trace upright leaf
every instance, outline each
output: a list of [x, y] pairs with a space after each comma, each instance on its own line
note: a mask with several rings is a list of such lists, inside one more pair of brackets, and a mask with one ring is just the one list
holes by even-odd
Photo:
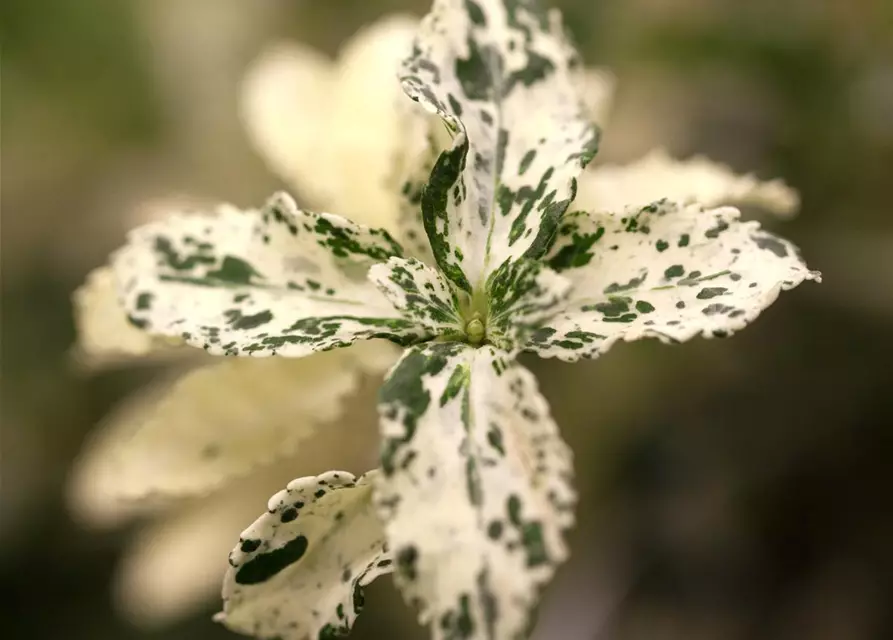
[[363, 588], [375, 578], [392, 570], [384, 535], [371, 503], [371, 473], [358, 479], [348, 472], [332, 471], [317, 477], [298, 478], [270, 499], [267, 512], [241, 534], [239, 544], [230, 555], [230, 567], [224, 581], [224, 611], [215, 618], [231, 629], [265, 639], [291, 640], [328, 639], [346, 635], [363, 606]]
[[471, 292], [507, 259], [539, 258], [575, 193], [575, 179], [595, 153], [598, 139], [596, 128], [590, 124], [574, 84], [580, 59], [564, 37], [558, 14], [546, 14], [532, 0], [435, 0], [433, 10], [423, 21], [411, 56], [405, 61], [400, 75], [407, 95], [440, 116], [454, 133], [453, 146], [439, 157], [421, 200], [425, 226], [438, 265], [462, 289]]
[[338, 216], [300, 211], [289, 196], [278, 193], [261, 212], [227, 209], [215, 216], [179, 215], [134, 230], [127, 245], [114, 256], [113, 264], [131, 321], [151, 333], [177, 336], [216, 355], [297, 356], [343, 346], [361, 339], [384, 338], [401, 343], [427, 336], [419, 327], [403, 318], [366, 277], [371, 265], [402, 254], [400, 246], [384, 231], [360, 226]]
[[456, 343], [439, 343], [410, 349], [389, 376], [379, 396], [383, 435], [382, 474], [377, 480], [376, 499], [395, 560], [398, 584], [407, 599], [420, 605], [422, 621], [430, 623], [434, 638], [495, 639], [520, 638], [530, 625], [539, 593], [567, 552], [562, 533], [573, 524], [574, 491], [571, 487], [571, 453], [560, 437], [531, 373], [493, 347], [474, 348]]
[[390, 14], [362, 27], [342, 45], [335, 59], [297, 42], [280, 42], [267, 49], [250, 67], [242, 89], [242, 115], [248, 137], [268, 166], [301, 194], [305, 205], [333, 212], [363, 224], [395, 230], [401, 180], [395, 180], [394, 169], [411, 161], [411, 145], [418, 140], [395, 105], [408, 103], [395, 76], [396, 67], [411, 45], [419, 21], [405, 13]]

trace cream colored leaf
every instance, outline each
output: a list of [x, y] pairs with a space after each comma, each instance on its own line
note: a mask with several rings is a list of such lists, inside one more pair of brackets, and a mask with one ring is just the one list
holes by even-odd
[[323, 209], [328, 207], [332, 194], [337, 191], [337, 176], [328, 165], [325, 152], [331, 97], [335, 81], [334, 64], [323, 55], [304, 45], [282, 42], [272, 46], [258, 57], [246, 74], [242, 88], [241, 115], [250, 141], [263, 156], [271, 170], [296, 189], [308, 206]]
[[[370, 341], [339, 351], [313, 356], [309, 360], [217, 361], [205, 368], [167, 378], [125, 400], [99, 424], [83, 446], [67, 484], [67, 502], [80, 525], [104, 528], [116, 526], [135, 516], [154, 514], [181, 498], [206, 494], [230, 478], [250, 474], [255, 466], [265, 466], [264, 460], [294, 454], [289, 473], [276, 486], [294, 475], [295, 468], [315, 473], [353, 460], [365, 467], [372, 461], [377, 450], [374, 423], [374, 390], [383, 373], [397, 361], [401, 350], [386, 341]], [[225, 467], [209, 468], [202, 465], [192, 431], [209, 439], [234, 440], [227, 450], [234, 474], [227, 474]], [[270, 447], [284, 445], [281, 452], [241, 449], [241, 442], [249, 438], [252, 431], [275, 440]], [[168, 461], [169, 466], [152, 469], [152, 456]], [[197, 476], [190, 480], [192, 457], [198, 458]], [[223, 404], [218, 410], [211, 401], [216, 388]], [[236, 415], [227, 414], [226, 407], [234, 403], [241, 408]], [[243, 427], [237, 421], [247, 412], [251, 417]], [[252, 397], [269, 403], [251, 407]], [[268, 385], [271, 391], [258, 393], [256, 386]], [[167, 480], [155, 476], [166, 471], [170, 474]], [[189, 398], [191, 392], [200, 393], [200, 398]], [[186, 443], [187, 450], [179, 451], [180, 443]], [[276, 399], [270, 396], [277, 391], [283, 394]], [[318, 407], [319, 415], [307, 416]], [[183, 455], [179, 463], [175, 458], [178, 452]]]
[[278, 459], [298, 453], [306, 439], [316, 435], [323, 438], [340, 437], [324, 432], [323, 425], [333, 428], [332, 422], [343, 415], [346, 400], [358, 387], [360, 376], [357, 357], [366, 353], [383, 363], [386, 358], [373, 352], [346, 349], [297, 360], [280, 358], [256, 359], [224, 359], [186, 374], [155, 403], [141, 403], [105, 427], [105, 431], [86, 449], [73, 477], [73, 502], [86, 517], [113, 518], [115, 502], [145, 499], [156, 500], [207, 494], [228, 481], [243, 476]]
[[397, 221], [400, 195], [391, 178], [394, 166], [407, 152], [407, 129], [396, 105], [404, 99], [396, 75], [397, 63], [409, 48], [417, 22], [409, 16], [397, 14], [388, 16], [360, 30], [345, 44], [336, 61], [331, 61], [298, 44], [279, 44], [262, 55], [247, 74], [242, 97], [242, 114], [252, 142], [274, 171], [306, 197], [313, 206], [332, 211], [363, 224], [394, 229]]
[[743, 175], [737, 174], [724, 165], [699, 156], [684, 161], [672, 159], [664, 149], [656, 149], [637, 161], [626, 165], [604, 165], [591, 167], [578, 178], [578, 188], [576, 198], [570, 208], [592, 211], [623, 211], [626, 206], [643, 206], [663, 198], [685, 204], [696, 202], [706, 207], [728, 205], [757, 207], [786, 218], [795, 214], [799, 206], [799, 194], [779, 179], [761, 181], [751, 174]]
[[110, 267], [104, 266], [91, 271], [84, 284], [73, 293], [74, 316], [78, 337], [74, 350], [74, 357], [78, 363], [90, 369], [131, 362], [149, 356], [171, 356], [174, 350], [182, 354], [191, 350], [175, 348], [182, 344], [181, 340], [152, 336], [129, 322], [125, 311], [119, 300], [114, 275]]
[[333, 156], [333, 167], [340, 179], [339, 191], [334, 196], [332, 210], [364, 224], [395, 230], [399, 216], [400, 193], [390, 178], [394, 167], [406, 163], [412, 143], [411, 132], [396, 105], [406, 101], [397, 78], [398, 63], [411, 47], [419, 21], [407, 15], [396, 14], [385, 17], [361, 30], [348, 41], [340, 53], [331, 115], [330, 146]]
[[142, 424], [185, 371], [185, 369], [154, 383], [124, 399], [96, 425], [83, 444], [70, 472], [66, 487], [66, 502], [75, 520], [79, 525], [94, 528], [108, 528], [118, 526], [134, 517], [158, 513], [167, 502], [154, 497], [135, 501], [122, 499], [120, 492], [121, 486], [118, 482], [119, 452], [129, 441]]
[[271, 494], [294, 474], [295, 460], [275, 465], [229, 486], [205, 498], [188, 501], [142, 528], [125, 548], [121, 562], [116, 568], [113, 584], [115, 601], [118, 608], [130, 621], [142, 627], [151, 628], [164, 627], [200, 610], [219, 598], [221, 584], [228, 567], [226, 559], [239, 532], [252, 522]]

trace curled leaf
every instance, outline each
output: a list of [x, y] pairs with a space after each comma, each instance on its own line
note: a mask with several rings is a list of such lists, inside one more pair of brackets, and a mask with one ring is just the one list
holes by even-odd
[[302, 640], [309, 638], [334, 638], [348, 633], [363, 605], [363, 588], [377, 577], [390, 572], [392, 563], [382, 529], [371, 504], [372, 472], [358, 479], [345, 471], [332, 471], [319, 476], [299, 478], [271, 498], [266, 513], [242, 533], [238, 545], [230, 555], [230, 568], [223, 583], [224, 610], [215, 618], [230, 629], [265, 639]]

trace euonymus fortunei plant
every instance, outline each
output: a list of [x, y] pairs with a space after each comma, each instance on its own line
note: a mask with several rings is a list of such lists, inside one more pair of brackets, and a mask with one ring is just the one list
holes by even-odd
[[333, 214], [301, 211], [290, 196], [277, 193], [259, 212], [222, 209], [214, 216], [178, 215], [136, 229], [111, 261], [131, 323], [152, 334], [180, 338], [215, 355], [296, 358], [370, 339], [385, 339], [406, 348], [380, 390], [381, 466], [359, 479], [344, 471], [297, 479], [270, 500], [268, 512], [244, 532], [231, 558], [220, 619], [231, 628], [265, 638], [328, 638], [347, 633], [362, 605], [362, 588], [379, 575], [393, 571], [398, 585], [437, 638], [513, 639], [527, 636], [539, 593], [568, 552], [562, 537], [574, 520], [571, 453], [562, 441], [533, 376], [515, 359], [522, 351], [570, 361], [600, 355], [616, 341], [652, 337], [675, 343], [698, 335], [725, 336], [747, 325], [784, 290], [819, 275], [807, 269], [794, 246], [746, 221], [731, 207], [709, 208], [668, 198], [619, 211], [570, 211], [578, 177], [597, 150], [598, 132], [588, 121], [575, 84], [581, 61], [564, 36], [558, 15], [542, 11], [533, 0], [436, 0], [399, 72], [405, 94], [442, 120], [452, 142], [403, 187], [417, 214], [407, 219], [429, 243], [404, 248], [385, 230], [369, 228]]

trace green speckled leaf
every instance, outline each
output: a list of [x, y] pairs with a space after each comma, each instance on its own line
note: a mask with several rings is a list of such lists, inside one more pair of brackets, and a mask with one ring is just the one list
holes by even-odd
[[518, 261], [503, 263], [489, 278], [487, 289], [488, 297], [488, 314], [486, 328], [487, 338], [490, 343], [506, 351], [520, 350], [534, 332], [553, 317], [570, 294], [570, 282], [538, 261], [522, 259]]
[[616, 341], [654, 337], [666, 342], [680, 342], [697, 336], [724, 337], [746, 326], [777, 298], [780, 291], [793, 288], [805, 280], [819, 280], [819, 273], [808, 270], [795, 246], [762, 230], [757, 222], [740, 222], [738, 209], [727, 207], [704, 210], [699, 204], [683, 205], [663, 200], [640, 209], [631, 208], [623, 215], [576, 213], [565, 218], [547, 258], [548, 265], [573, 282], [573, 294], [562, 312], [535, 334], [527, 348], [542, 355], [569, 360], [600, 355]]
[[113, 257], [113, 266], [130, 320], [151, 333], [179, 337], [216, 355], [297, 356], [347, 345], [359, 339], [384, 338], [403, 344], [427, 336], [418, 326], [402, 317], [365, 276], [372, 265], [402, 254], [400, 246], [383, 230], [369, 229], [334, 215], [303, 212], [287, 194], [276, 194], [260, 212], [226, 209], [215, 216], [179, 215], [138, 228], [130, 234], [128, 244]]
[[435, 0], [432, 12], [424, 19], [411, 56], [404, 62], [400, 77], [407, 95], [441, 117], [454, 135], [452, 147], [439, 157], [421, 199], [425, 226], [437, 263], [451, 280], [470, 293], [507, 259], [539, 258], [575, 192], [575, 179], [597, 150], [597, 130], [589, 122], [574, 82], [581, 61], [567, 42], [557, 13], [546, 14], [531, 0]]
[[408, 259], [393, 257], [388, 262], [374, 265], [370, 270], [369, 277], [402, 315], [432, 334], [460, 336], [464, 328], [460, 313], [458, 298], [449, 281], [445, 279], [439, 271], [413, 258]]
[[480, 639], [521, 637], [530, 625], [539, 592], [568, 553], [562, 535], [573, 523], [574, 492], [571, 486], [572, 467], [570, 451], [562, 441], [531, 373], [493, 347], [472, 348], [452, 342], [410, 348], [389, 376], [379, 396], [383, 436], [382, 473], [376, 480], [376, 501], [395, 559], [397, 583], [406, 598], [420, 607], [421, 620], [430, 625], [434, 640], [453, 638]]
[[239, 544], [230, 555], [230, 567], [224, 580], [224, 610], [215, 618], [230, 629], [264, 639], [296, 640], [336, 638], [348, 633], [363, 605], [363, 587], [379, 576], [391, 572], [391, 561], [382, 529], [371, 502], [373, 471], [358, 479], [345, 471], [333, 471], [322, 475], [297, 479], [270, 499], [267, 512], [241, 534]]

